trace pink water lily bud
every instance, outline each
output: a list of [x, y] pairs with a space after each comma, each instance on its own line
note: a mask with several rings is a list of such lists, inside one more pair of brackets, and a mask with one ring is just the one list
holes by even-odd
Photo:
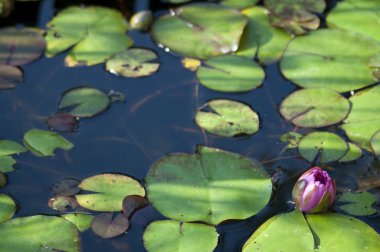
[[292, 192], [292, 196], [297, 208], [303, 212], [312, 213], [319, 213], [323, 212], [332, 205], [335, 199], [336, 194], [336, 190], [335, 181], [331, 179], [327, 172], [323, 170], [319, 167], [313, 167], [304, 173], [299, 179], [295, 185]]

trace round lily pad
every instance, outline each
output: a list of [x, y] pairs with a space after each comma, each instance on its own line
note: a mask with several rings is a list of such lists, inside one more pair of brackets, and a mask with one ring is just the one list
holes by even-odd
[[336, 202], [334, 207], [343, 211], [351, 215], [360, 216], [364, 216], [371, 215], [376, 213], [376, 210], [372, 207], [376, 202], [376, 197], [370, 193], [368, 192], [354, 193], [350, 192], [346, 192], [337, 198]]
[[260, 1], [258, 0], [222, 0], [220, 3], [223, 5], [235, 8], [240, 8], [238, 9], [245, 8], [255, 5]]
[[251, 135], [257, 132], [259, 128], [259, 118], [256, 112], [252, 110], [249, 106], [235, 101], [225, 100], [213, 100], [207, 103], [208, 107], [212, 110], [210, 112], [198, 111], [195, 117], [196, 123], [202, 128], [211, 133], [227, 137], [231, 137], [243, 134]]
[[13, 66], [4, 65], [0, 65], [0, 89], [11, 89], [15, 87], [15, 86], [23, 81], [23, 75], [22, 71], [18, 68]]
[[15, 170], [13, 167], [14, 164], [16, 164], [16, 160], [14, 159], [10, 156], [1, 156], [0, 159], [0, 172], [3, 173], [11, 172]]
[[315, 161], [317, 157], [320, 163], [325, 163], [337, 161], [341, 159], [346, 153], [348, 149], [348, 145], [347, 142], [337, 135], [329, 132], [313, 132], [303, 137], [299, 143], [299, 152], [301, 156], [310, 162]]
[[110, 103], [110, 99], [106, 94], [99, 90], [94, 88], [86, 87], [78, 87], [80, 88], [75, 88], [68, 91], [64, 93], [60, 101], [59, 106], [60, 109], [68, 109], [69, 111], [68, 113], [74, 116], [81, 117], [91, 117], [107, 109]]
[[128, 218], [130, 218], [135, 211], [139, 209], [143, 208], [148, 205], [149, 202], [148, 202], [146, 198], [138, 195], [130, 195], [126, 197], [125, 197], [122, 204], [123, 206], [123, 214]]
[[13, 199], [7, 195], [5, 194], [0, 194], [0, 223], [4, 221], [8, 220], [12, 218], [16, 210], [16, 205]]
[[280, 106], [280, 113], [285, 119], [290, 121], [294, 124], [301, 127], [323, 127], [335, 124], [343, 120], [348, 114], [350, 110], [350, 105], [349, 101], [338, 93], [329, 89], [319, 88], [313, 88], [309, 89], [304, 89], [294, 92], [284, 99]]
[[69, 49], [73, 48], [65, 59], [67, 66], [92, 65], [104, 62], [107, 58], [116, 53], [124, 50], [132, 45], [132, 40], [125, 34], [127, 30], [128, 25], [121, 13], [115, 10], [103, 7], [84, 7], [72, 6], [63, 10], [47, 24], [48, 31], [46, 35], [47, 45], [46, 56], [51, 57]]
[[157, 59], [156, 53], [152, 51], [147, 49], [133, 48], [116, 54], [106, 61], [106, 69], [110, 72], [114, 74], [119, 74], [125, 77], [141, 77], [148, 76], [156, 72], [159, 67], [159, 63], [150, 62]]
[[91, 214], [79, 213], [67, 213], [69, 214], [65, 214], [61, 215], [61, 217], [69, 221], [75, 225], [80, 232], [84, 232], [86, 230], [91, 227], [92, 220], [94, 219], [94, 216], [90, 215]]
[[208, 59], [197, 71], [197, 77], [202, 85], [213, 90], [224, 92], [242, 92], [249, 91], [261, 85], [265, 76], [263, 69], [257, 63], [250, 59], [243, 57], [232, 55], [224, 55]]
[[177, 8], [173, 10], [173, 15], [166, 15], [162, 16], [155, 21], [152, 28], [152, 33], [154, 40], [173, 51], [189, 57], [204, 59], [211, 57], [236, 51], [245, 26], [248, 22], [238, 11], [218, 4], [208, 3], [198, 3]]
[[215, 227], [197, 223], [183, 223], [171, 220], [165, 220], [161, 221], [156, 221], [148, 225], [144, 233], [143, 239], [144, 241], [144, 246], [148, 252], [191, 252], [195, 251], [200, 252], [212, 252], [216, 248], [218, 241], [218, 234], [216, 231]]
[[371, 137], [370, 142], [371, 148], [375, 156], [380, 157], [380, 130], [378, 131]]
[[368, 64], [370, 58], [380, 51], [380, 43], [370, 38], [361, 35], [357, 33], [341, 30], [322, 29], [300, 37], [297, 37], [290, 42], [283, 56], [281, 63], [281, 70], [284, 76], [299, 86], [306, 88], [329, 88], [341, 92], [356, 90], [372, 84], [376, 82], [371, 69]]
[[358, 92], [349, 99], [352, 105], [351, 111], [342, 127], [345, 131], [350, 140], [359, 145], [359, 146], [368, 150], [371, 150], [370, 145], [370, 141], [373, 136], [380, 128], [380, 114], [377, 112], [380, 111], [380, 85]]
[[114, 174], [100, 174], [85, 179], [78, 185], [82, 190], [91, 191], [95, 193], [92, 193], [76, 195], [77, 202], [83, 207], [95, 211], [109, 211], [107, 212], [121, 211], [123, 207], [122, 208], [122, 203], [124, 198], [129, 195], [134, 195], [145, 196], [145, 191], [139, 182], [129, 177], [124, 175]]
[[362, 155], [362, 151], [360, 147], [359, 147], [355, 144], [348, 142], [347, 141], [348, 147], [348, 149], [346, 153], [339, 161], [340, 162], [350, 162], [355, 160], [361, 157]]
[[129, 222], [127, 217], [123, 214], [119, 213], [114, 216], [116, 217], [113, 217], [114, 213], [101, 213], [94, 218], [91, 225], [91, 228], [93, 232], [103, 238], [110, 238], [118, 236], [126, 232], [129, 226]]
[[18, 154], [28, 151], [26, 148], [19, 144], [13, 141], [7, 140], [0, 140], [0, 157], [5, 156], [11, 155]]
[[154, 163], [150, 169], [146, 178], [146, 185], [149, 202], [162, 214], [173, 219], [183, 221], [202, 221], [211, 224], [216, 224], [229, 219], [245, 219], [261, 211], [267, 204], [271, 196], [272, 188], [271, 179], [263, 168], [260, 163], [237, 154], [209, 147], [199, 146], [197, 154], [193, 155], [179, 153], [166, 156]]

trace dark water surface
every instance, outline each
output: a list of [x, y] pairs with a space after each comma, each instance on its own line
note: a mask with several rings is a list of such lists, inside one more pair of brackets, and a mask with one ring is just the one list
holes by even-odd
[[[47, 201], [52, 196], [51, 186], [65, 178], [76, 178], [80, 180], [93, 175], [106, 172], [123, 173], [142, 181], [151, 165], [166, 154], [176, 152], [194, 153], [196, 146], [202, 144], [235, 152], [262, 161], [270, 174], [280, 175], [281, 186], [276, 188], [272, 201], [261, 213], [247, 220], [241, 221], [233, 221], [217, 226], [220, 236], [217, 251], [239, 251], [246, 240], [256, 228], [271, 216], [291, 209], [291, 189], [300, 172], [309, 167], [309, 163], [297, 157], [289, 158], [298, 155], [296, 151], [282, 152], [286, 144], [279, 141], [279, 136], [295, 128], [283, 120], [277, 110], [280, 101], [297, 88], [282, 77], [277, 64], [265, 67], [266, 77], [262, 87], [244, 94], [227, 94], [211, 91], [198, 84], [194, 73], [181, 66], [181, 58], [166, 52], [162, 48], [158, 48], [150, 38], [149, 34], [133, 31], [128, 34], [133, 38], [135, 47], [149, 48], [158, 53], [161, 66], [157, 73], [149, 77], [134, 79], [119, 77], [106, 72], [103, 64], [91, 67], [64, 68], [64, 55], [48, 59], [44, 57], [23, 67], [25, 81], [14, 89], [0, 91], [0, 138], [21, 142], [23, 134], [31, 128], [47, 129], [46, 118], [56, 112], [60, 95], [70, 88], [81, 86], [95, 87], [107, 93], [112, 90], [122, 92], [126, 97], [126, 103], [113, 103], [107, 111], [93, 118], [81, 120], [79, 130], [74, 133], [62, 134], [76, 146], [68, 152], [58, 150], [55, 157], [47, 158], [40, 158], [27, 153], [17, 157], [17, 171], [9, 173], [9, 184], [1, 189], [1, 193], [9, 193], [18, 203], [19, 208], [15, 217], [28, 216], [38, 214], [58, 214], [47, 206]], [[194, 122], [194, 116], [198, 107], [215, 98], [227, 98], [244, 102], [260, 114], [261, 126], [259, 132], [252, 136], [234, 139], [219, 137], [208, 134], [204, 135]], [[145, 228], [152, 220], [165, 219], [153, 207], [149, 206], [138, 212], [132, 217], [130, 229], [127, 234], [108, 240], [97, 237], [90, 230], [81, 234], [82, 251], [143, 251], [142, 235]], [[54, 1], [43, 1], [40, 7], [38, 3], [18, 3], [13, 16], [1, 25], [6, 25], [18, 23], [39, 25], [42, 29], [54, 13]], [[373, 165], [372, 158], [368, 154], [359, 160], [330, 170], [336, 179], [339, 188], [349, 188], [355, 185], [356, 177], [365, 175]], [[361, 218], [380, 232], [379, 216]], [[59, 1], [56, 6], [61, 8], [70, 3], [79, 1]], [[139, 10], [144, 4], [139, 0], [139, 6], [133, 6]], [[158, 4], [153, 3], [154, 8], [162, 8]], [[118, 1], [109, 1], [112, 5]]]

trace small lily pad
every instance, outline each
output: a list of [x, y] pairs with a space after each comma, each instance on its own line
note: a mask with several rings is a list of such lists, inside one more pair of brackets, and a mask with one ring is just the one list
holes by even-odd
[[348, 100], [337, 92], [327, 89], [302, 89], [294, 92], [284, 99], [280, 106], [280, 113], [285, 119], [290, 121], [297, 126], [304, 127], [323, 127], [335, 124], [343, 120], [348, 114], [350, 110], [350, 104]]
[[144, 233], [143, 239], [144, 241], [144, 246], [148, 252], [195, 252], [193, 251], [202, 252], [212, 252], [216, 248], [218, 241], [218, 234], [216, 231], [215, 227], [197, 223], [183, 223], [171, 220], [165, 220], [161, 221], [156, 221], [149, 224]]
[[97, 215], [93, 220], [91, 226], [92, 231], [96, 234], [103, 238], [110, 238], [118, 236], [122, 234], [127, 230], [129, 226], [129, 222], [127, 217], [123, 214], [118, 214], [113, 218], [114, 213], [104, 213]]
[[[7, 195], [5, 194], [0, 194], [0, 223], [10, 219], [12, 218], [16, 210], [16, 205], [13, 199]], [[1, 252], [1, 247], [0, 250]]]
[[10, 156], [1, 156], [0, 159], [0, 172], [5, 173], [14, 171], [13, 165], [16, 164], [16, 160], [14, 159]]
[[361, 157], [362, 156], [362, 152], [361, 148], [357, 146], [357, 145], [350, 142], [348, 142], [348, 149], [346, 153], [339, 161], [340, 162], [350, 162], [355, 160]]
[[52, 191], [55, 195], [66, 196], [72, 196], [80, 192], [81, 190], [78, 186], [80, 183], [80, 181], [76, 179], [65, 179], [60, 182], [54, 185], [52, 189]]
[[222, 0], [220, 3], [223, 5], [230, 7], [242, 9], [240, 8], [246, 8], [254, 5], [258, 3], [260, 1], [258, 0]]
[[0, 140], [0, 157], [5, 156], [11, 155], [18, 154], [28, 151], [26, 148], [19, 144], [13, 141], [7, 140]]
[[371, 215], [376, 213], [376, 210], [372, 208], [372, 205], [376, 203], [376, 197], [370, 193], [369, 192], [365, 192], [357, 193], [346, 192], [337, 198], [337, 200], [335, 204], [335, 208], [337, 208], [351, 215], [360, 216], [364, 216]]
[[65, 214], [61, 215], [61, 217], [73, 223], [77, 228], [80, 232], [84, 232], [86, 230], [91, 227], [91, 224], [94, 218], [95, 217], [89, 214], [79, 213], [68, 213], [70, 214]]
[[76, 195], [77, 202], [83, 207], [95, 211], [110, 211], [108, 212], [121, 211], [123, 208], [122, 203], [124, 198], [129, 195], [134, 195], [145, 196], [145, 191], [139, 182], [135, 180], [130, 177], [124, 175], [114, 174], [99, 174], [101, 175], [96, 175], [83, 180], [79, 185], [82, 190], [91, 191], [95, 193]]
[[213, 100], [207, 103], [208, 107], [213, 111], [209, 112], [198, 111], [195, 117], [196, 123], [202, 128], [211, 133], [227, 137], [231, 137], [243, 134], [251, 135], [257, 132], [259, 128], [259, 118], [256, 112], [255, 112], [248, 106], [244, 104], [234, 101], [226, 100]]
[[232, 55], [224, 55], [222, 56], [214, 57], [205, 62], [204, 65], [199, 68], [197, 72], [197, 77], [202, 85], [213, 90], [224, 92], [245, 92], [256, 88], [262, 84], [265, 74], [261, 66], [249, 58]]
[[43, 157], [50, 156], [54, 156], [54, 151], [59, 148], [66, 150], [70, 150], [73, 146], [73, 144], [58, 134], [54, 132], [35, 129], [27, 131], [24, 135], [24, 139], [23, 140], [25, 147], [31, 151], [35, 155]]
[[189, 69], [191, 71], [197, 71], [198, 69], [201, 65], [201, 61], [197, 59], [185, 57], [181, 62], [184, 68]]
[[0, 65], [0, 89], [11, 89], [15, 87], [15, 86], [23, 81], [23, 75], [22, 71], [18, 68], [13, 66], [4, 65]]
[[314, 132], [309, 134], [302, 138], [299, 144], [299, 152], [301, 156], [310, 162], [315, 161], [319, 156], [319, 163], [325, 163], [332, 162], [340, 160], [346, 153], [348, 149], [348, 145], [347, 142], [337, 135], [329, 132]]
[[110, 103], [109, 97], [104, 93], [98, 89], [87, 87], [78, 87], [80, 88], [75, 88], [65, 92], [62, 97], [59, 104], [59, 109], [68, 109], [69, 111], [68, 113], [74, 116], [81, 117], [91, 117], [107, 109]]
[[125, 77], [141, 77], [148, 76], [156, 72], [159, 67], [159, 63], [150, 62], [157, 59], [156, 53], [150, 50], [146, 49], [136, 48], [132, 48], [116, 54], [106, 61], [106, 69], [110, 72], [114, 74], [119, 74]]
[[149, 10], [143, 10], [145, 11], [140, 11], [134, 14], [133, 15], [130, 20], [130, 28], [132, 29], [136, 29], [144, 31], [150, 30], [149, 29], [153, 21], [153, 15], [151, 11]]
[[125, 197], [122, 204], [123, 204], [123, 211], [124, 215], [128, 218], [130, 218], [133, 212], [146, 206], [149, 204], [148, 200], [144, 197], [137, 195], [130, 195], [126, 197]]
[[78, 127], [79, 121], [77, 120], [79, 119], [74, 116], [70, 114], [66, 113], [58, 113], [48, 118], [47, 123], [50, 129], [55, 131], [62, 132], [74, 132]]
[[284, 142], [288, 142], [287, 148], [294, 148], [298, 147], [299, 143], [303, 137], [304, 135], [301, 134], [296, 132], [289, 132], [280, 136], [280, 141]]
[[371, 138], [370, 142], [371, 148], [375, 156], [380, 157], [380, 130], [376, 132]]
[[48, 202], [48, 206], [54, 210], [62, 212], [65, 211], [74, 210], [78, 208], [79, 206], [78, 202], [73, 198], [68, 196], [55, 196], [51, 198], [50, 198]]

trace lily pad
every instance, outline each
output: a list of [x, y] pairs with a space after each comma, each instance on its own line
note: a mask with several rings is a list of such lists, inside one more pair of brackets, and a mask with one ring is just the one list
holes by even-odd
[[258, 0], [222, 0], [220, 3], [223, 5], [230, 7], [242, 9], [240, 8], [246, 8], [254, 5], [258, 3], [260, 1]]
[[346, 153], [348, 149], [348, 144], [342, 138], [335, 134], [328, 132], [314, 132], [309, 134], [302, 138], [299, 144], [299, 152], [301, 156], [310, 162], [315, 161], [318, 157], [320, 163], [325, 163], [337, 161], [341, 159]]
[[128, 26], [123, 16], [118, 11], [103, 7], [82, 7], [72, 6], [63, 10], [47, 24], [48, 31], [46, 36], [47, 44], [46, 56], [51, 57], [67, 50], [73, 48], [65, 59], [67, 66], [92, 65], [102, 63], [112, 55], [116, 53], [124, 50], [132, 45], [132, 40], [125, 34]]
[[1, 172], [0, 173], [0, 188], [4, 187], [8, 182], [8, 178], [7, 178], [6, 174], [5, 174]]
[[248, 135], [256, 133], [259, 129], [259, 118], [256, 112], [252, 110], [249, 106], [235, 101], [225, 100], [219, 99], [221, 100], [213, 100], [207, 103], [208, 107], [212, 110], [209, 112], [197, 111], [195, 118], [197, 125], [202, 128], [211, 133], [227, 137], [231, 137], [243, 134], [247, 134]]
[[164, 15], [157, 19], [153, 25], [152, 29], [152, 33], [154, 40], [173, 51], [188, 57], [193, 57], [202, 59], [206, 59], [210, 57], [233, 52], [237, 50], [243, 30], [247, 23], [246, 18], [236, 10], [218, 4], [206, 3], [197, 3], [178, 8], [173, 10], [173, 15]]
[[14, 171], [13, 165], [16, 164], [16, 160], [14, 159], [10, 156], [1, 156], [0, 159], [0, 172], [5, 173]]
[[380, 130], [378, 131], [371, 137], [370, 142], [371, 148], [373, 152], [376, 155], [374, 156], [380, 157]]
[[31, 151], [35, 155], [43, 157], [50, 156], [54, 156], [54, 151], [59, 148], [66, 150], [70, 150], [73, 146], [73, 144], [58, 134], [54, 132], [35, 129], [27, 131], [24, 135], [24, 139], [23, 140], [25, 147]]
[[376, 82], [371, 69], [368, 64], [369, 60], [375, 55], [380, 52], [380, 43], [372, 39], [353, 32], [340, 30], [322, 29], [300, 37], [297, 37], [290, 42], [283, 56], [281, 63], [281, 70], [284, 76], [299, 86], [306, 88], [329, 88], [341, 92], [345, 92], [363, 88]]
[[44, 51], [46, 44], [41, 32], [37, 29], [31, 28], [23, 28], [8, 27], [0, 29], [0, 65], [4, 65], [17, 66], [29, 63], [35, 60], [41, 56]]
[[211, 224], [216, 224], [229, 219], [244, 219], [256, 214], [264, 208], [270, 199], [272, 190], [271, 179], [263, 168], [260, 163], [237, 154], [209, 147], [199, 146], [197, 154], [193, 155], [179, 153], [171, 154], [155, 162], [150, 169], [146, 178], [146, 185], [149, 202], [162, 214], [173, 219], [183, 221], [202, 221]]
[[205, 62], [197, 71], [197, 77], [202, 85], [213, 90], [224, 92], [242, 92], [249, 91], [261, 85], [265, 76], [263, 69], [257, 63], [250, 59], [243, 57], [232, 55], [224, 55], [222, 56], [214, 57]]
[[74, 116], [70, 114], [66, 113], [58, 113], [48, 118], [47, 124], [51, 130], [54, 130], [60, 132], [73, 132], [78, 128], [79, 120]]
[[133, 48], [113, 55], [106, 63], [106, 69], [114, 74], [119, 74], [125, 77], [141, 77], [148, 76], [156, 72], [159, 67], [159, 63], [150, 62], [157, 59], [156, 53], [150, 50], [146, 49], [137, 48]]
[[78, 185], [82, 190], [91, 191], [95, 193], [76, 195], [77, 202], [83, 207], [95, 211], [110, 211], [108, 212], [121, 211], [122, 209], [122, 203], [124, 198], [129, 195], [134, 195], [145, 196], [145, 191], [138, 181], [135, 180], [130, 177], [124, 175], [114, 174], [100, 174], [85, 179]]
[[348, 149], [346, 153], [339, 161], [340, 162], [350, 162], [355, 160], [361, 157], [362, 155], [362, 151], [360, 147], [359, 147], [355, 144], [348, 142], [347, 141], [348, 147]]
[[11, 155], [18, 154], [28, 151], [28, 150], [21, 145], [13, 141], [7, 140], [0, 140], [0, 157], [5, 156]]
[[[8, 220], [12, 218], [16, 210], [16, 205], [13, 199], [7, 195], [5, 194], [0, 194], [0, 223]], [[0, 250], [1, 252], [1, 247]]]
[[119, 213], [113, 218], [114, 213], [103, 213], [98, 215], [93, 219], [91, 227], [92, 231], [96, 234], [103, 238], [110, 238], [118, 236], [122, 234], [127, 230], [129, 226], [129, 222], [127, 217], [123, 214]]
[[363, 34], [371, 37], [376, 40], [380, 42], [379, 26], [380, 6], [379, 1], [375, 0], [363, 0], [359, 1], [353, 0], [347, 0], [339, 2], [332, 10], [327, 17], [327, 25], [332, 28], [336, 28], [348, 30]]
[[61, 215], [61, 217], [69, 221], [75, 225], [80, 232], [84, 232], [86, 230], [91, 227], [92, 220], [94, 219], [94, 216], [90, 215], [91, 214], [77, 213], [68, 213], [70, 214], [65, 214]]
[[22, 71], [18, 68], [13, 66], [4, 65], [0, 65], [0, 89], [11, 89], [15, 87], [15, 86], [23, 81], [23, 75]]
[[149, 29], [153, 21], [153, 15], [151, 11], [149, 10], [143, 10], [145, 11], [140, 11], [134, 14], [133, 15], [130, 20], [130, 28], [132, 29], [136, 29], [144, 31], [150, 30]]
[[126, 197], [125, 197], [122, 204], [123, 206], [123, 214], [128, 218], [130, 218], [135, 211], [139, 209], [143, 208], [149, 204], [148, 200], [144, 197], [137, 195], [130, 195]]
[[285, 119], [290, 121], [297, 126], [304, 127], [323, 127], [335, 124], [346, 118], [350, 110], [350, 104], [348, 100], [337, 92], [327, 89], [322, 88], [318, 89], [313, 88], [309, 89], [302, 89], [294, 92], [284, 99], [280, 106], [280, 113]]
[[60, 182], [54, 185], [52, 189], [52, 190], [55, 195], [66, 196], [72, 196], [80, 192], [81, 190], [78, 186], [80, 183], [80, 181], [75, 179], [65, 179]]
[[54, 210], [62, 212], [65, 211], [74, 210], [78, 208], [79, 206], [78, 202], [73, 198], [68, 196], [56, 196], [51, 198], [50, 198], [48, 202], [48, 206]]
[[303, 137], [304, 135], [301, 134], [296, 132], [289, 132], [280, 136], [280, 141], [284, 142], [288, 142], [287, 148], [294, 148], [298, 147], [299, 143]]
[[75, 226], [71, 222], [59, 217], [37, 215], [35, 216], [18, 218], [9, 220], [0, 224], [0, 251], [3, 252], [14, 251], [33, 252], [62, 251], [79, 252], [80, 248], [78, 232]]
[[259, 6], [242, 10], [242, 12], [248, 19], [248, 23], [240, 42], [239, 48], [236, 53], [237, 55], [252, 58], [252, 59], [257, 55], [259, 62], [263, 64], [267, 65], [280, 59], [287, 45], [291, 38], [291, 35], [278, 28], [272, 27], [269, 21], [269, 10]]
[[335, 204], [335, 208], [339, 209], [351, 215], [361, 216], [365, 216], [375, 214], [376, 210], [372, 208], [372, 205], [376, 203], [376, 197], [370, 193], [369, 192], [365, 192], [357, 193], [346, 192], [337, 198], [337, 200]]
[[216, 248], [218, 241], [218, 234], [216, 231], [215, 227], [196, 223], [183, 223], [171, 220], [165, 220], [161, 221], [156, 221], [149, 224], [144, 233], [143, 239], [144, 241], [144, 246], [148, 252], [191, 252], [195, 251], [200, 252], [212, 252]]
[[99, 90], [94, 88], [86, 87], [81, 87], [72, 89], [64, 93], [60, 101], [59, 106], [60, 109], [68, 109], [69, 111], [68, 113], [74, 116], [81, 117], [91, 117], [107, 109], [110, 103], [110, 99], [106, 94]]
[[361, 147], [371, 151], [370, 144], [371, 139], [376, 132], [380, 129], [380, 114], [377, 112], [380, 111], [380, 85], [358, 92], [349, 99], [352, 105], [351, 111], [342, 127], [345, 131], [350, 140], [357, 144]]

